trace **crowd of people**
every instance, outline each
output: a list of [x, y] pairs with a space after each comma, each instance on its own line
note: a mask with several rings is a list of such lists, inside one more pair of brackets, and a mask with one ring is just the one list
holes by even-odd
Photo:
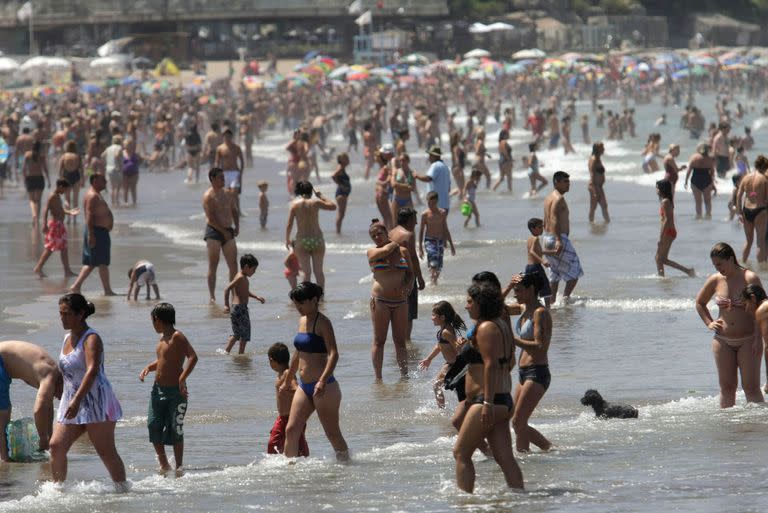
[[[265, 302], [248, 284], [260, 262], [250, 253], [238, 257], [237, 242], [243, 215], [240, 199], [253, 158], [252, 145], [266, 129], [294, 130], [287, 147], [286, 188], [292, 197], [285, 229], [285, 273], [299, 317], [293, 355], [283, 343], [270, 346], [267, 359], [274, 372], [278, 416], [269, 438], [268, 451], [292, 457], [310, 455], [303, 431], [314, 411], [339, 461], [351, 457], [340, 423], [341, 387], [334, 374], [340, 356], [332, 321], [323, 312], [325, 242], [319, 211], [336, 211], [335, 230], [341, 234], [351, 192], [351, 156], [361, 153], [364, 179], [373, 178], [376, 218], [371, 221], [366, 258], [371, 271], [372, 366], [375, 379], [382, 380], [385, 344], [390, 327], [400, 373], [409, 374], [406, 346], [418, 315], [418, 294], [429, 283], [438, 288], [446, 249], [456, 253], [448, 216], [463, 215], [480, 227], [478, 188], [513, 190], [514, 157], [508, 134], [517, 123], [516, 109], [526, 113], [531, 136], [524, 162], [532, 197], [551, 184], [540, 216], [529, 219], [525, 270], [507, 280], [487, 270], [472, 276], [464, 306], [469, 324], [447, 300], [433, 304], [431, 321], [437, 329], [434, 348], [419, 366], [425, 370], [439, 354], [444, 360], [433, 385], [438, 407], [446, 408], [445, 390], [454, 390], [459, 400], [451, 421], [458, 433], [454, 448], [457, 487], [471, 493], [476, 483], [472, 455], [480, 449], [498, 463], [510, 488], [523, 488], [524, 479], [512, 448], [525, 453], [533, 445], [546, 452], [555, 444], [528, 422], [552, 382], [548, 354], [560, 282], [565, 282], [561, 301], [567, 304], [584, 272], [570, 234], [569, 173], [553, 169], [546, 179], [536, 152], [542, 144], [572, 152], [571, 121], [580, 119], [583, 141], [593, 147], [588, 162], [589, 222], [600, 208], [604, 224], [609, 222], [604, 143], [589, 139], [589, 115], [577, 116], [576, 99], [591, 98], [596, 127], [606, 123], [600, 98], [644, 101], [648, 88], [630, 79], [609, 78], [601, 83], [537, 77], [477, 81], [437, 72], [440, 80], [420, 82], [408, 88], [339, 86], [245, 90], [203, 107], [193, 93], [143, 95], [127, 86], [89, 96], [73, 88], [59, 99], [38, 98], [29, 109], [22, 94], [13, 95], [0, 109], [0, 133], [11, 150], [0, 179], [24, 184], [29, 197], [32, 225], [45, 234], [44, 252], [33, 269], [40, 277], [51, 253], [59, 251], [66, 276], [78, 277], [58, 303], [63, 328], [67, 330], [57, 362], [34, 344], [18, 341], [0, 342], [0, 428], [10, 421], [9, 382], [16, 377], [39, 389], [34, 414], [41, 450], [50, 450], [53, 481], [66, 480], [68, 450], [86, 432], [119, 491], [127, 489], [125, 467], [115, 447], [115, 424], [124, 414], [104, 370], [104, 340], [86, 321], [96, 310], [79, 292], [88, 276], [97, 269], [106, 296], [114, 295], [109, 275], [114, 209], [137, 206], [138, 179], [145, 169], [187, 168], [184, 181], [197, 182], [202, 168], [211, 184], [203, 196], [209, 301], [216, 304], [218, 263], [223, 254], [229, 277], [222, 297], [233, 327], [224, 351], [244, 353], [251, 336], [249, 298]], [[692, 186], [697, 218], [710, 218], [715, 184], [734, 168], [733, 213], [742, 221], [747, 239], [740, 264], [731, 246], [718, 242], [710, 254], [716, 273], [707, 279], [695, 302], [697, 311], [714, 336], [712, 347], [719, 374], [721, 407], [734, 405], [738, 371], [748, 401], [761, 402], [760, 374], [763, 339], [768, 336], [768, 306], [758, 275], [744, 267], [754, 242], [759, 263], [765, 262], [768, 207], [768, 158], [759, 155], [751, 168], [745, 152], [753, 147], [752, 135], [730, 136], [729, 96], [724, 90], [717, 102], [718, 120], [686, 165], [678, 166], [680, 147], [673, 143], [664, 157], [659, 133], [650, 134], [637, 171], [656, 172], [663, 157], [664, 179], [655, 183], [662, 217], [655, 266], [662, 277], [667, 265], [694, 277], [695, 271], [668, 258], [678, 233], [673, 212], [678, 173], [686, 170], [685, 187]], [[172, 445], [177, 471], [183, 464], [183, 419], [188, 405], [186, 382], [199, 359], [186, 336], [176, 328], [174, 307], [164, 301], [152, 309], [152, 325], [160, 336], [154, 360], [138, 373], [141, 380], [155, 372], [147, 429], [163, 471], [171, 469], [164, 445]], [[84, 234], [81, 271], [76, 275], [69, 266], [66, 226], [78, 222], [81, 187]], [[607, 113], [607, 139], [636, 137], [633, 108]], [[140, 259], [128, 272], [134, 301], [142, 285], [159, 297], [153, 263]], [[315, 189], [309, 178], [320, 175], [318, 159], [338, 162], [331, 176], [337, 187], [333, 200]], [[493, 186], [485, 135], [491, 115], [498, 124], [498, 177]], [[680, 123], [698, 139], [705, 125], [700, 110], [690, 104]], [[430, 165], [424, 174], [412, 169], [408, 147], [426, 153]], [[267, 182], [259, 182], [260, 226], [268, 224]], [[336, 155], [327, 138], [336, 129], [348, 139], [347, 151]], [[682, 96], [681, 86], [665, 81], [663, 98]], [[457, 127], [453, 110], [461, 106], [467, 114], [466, 127]], [[720, 313], [715, 319], [707, 305], [713, 297]], [[53, 417], [53, 397], [60, 398], [58, 416]], [[701, 81], [696, 86], [710, 91], [716, 83]], [[451, 165], [441, 147], [446, 134]], [[52, 191], [40, 213], [46, 184]], [[502, 100], [518, 99], [502, 112]], [[750, 93], [758, 95], [759, 85], [749, 82]], [[109, 182], [111, 198], [101, 196]], [[517, 364], [517, 385], [511, 375]]]

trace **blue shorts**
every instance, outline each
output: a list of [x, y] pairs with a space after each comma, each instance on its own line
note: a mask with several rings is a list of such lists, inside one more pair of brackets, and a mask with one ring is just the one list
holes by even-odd
[[424, 237], [424, 243], [427, 255], [428, 267], [441, 270], [443, 266], [444, 242], [443, 240], [428, 237]]
[[88, 242], [88, 230], [84, 229], [84, 239], [82, 255], [82, 265], [87, 266], [95, 267], [103, 265], [110, 266], [111, 242], [109, 231], [105, 228], [101, 227], [94, 227], [95, 247], [90, 248]]
[[8, 410], [11, 408], [10, 393], [11, 378], [8, 374], [3, 363], [2, 357], [0, 357], [0, 410]]

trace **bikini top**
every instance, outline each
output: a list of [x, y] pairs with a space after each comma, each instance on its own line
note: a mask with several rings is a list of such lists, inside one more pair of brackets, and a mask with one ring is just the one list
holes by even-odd
[[515, 330], [519, 338], [527, 340], [534, 340], [534, 324], [531, 318], [525, 319], [525, 323], [522, 322], [524, 318], [522, 314], [518, 319], [515, 326]]
[[440, 344], [450, 344], [450, 341], [442, 337], [443, 328], [441, 326], [438, 331], [436, 335], [437, 342]]
[[605, 172], [605, 168], [601, 161], [596, 161], [593, 169], [595, 174], [604, 174]]
[[[507, 325], [498, 319], [494, 319], [493, 321], [502, 333], [504, 349], [504, 357], [498, 358], [498, 364], [501, 366], [508, 365], [514, 353], [514, 346], [511, 340], [512, 336]], [[479, 351], [471, 343], [467, 343], [462, 349], [461, 353], [465, 361], [469, 364], [480, 364], [484, 363], [482, 356]], [[509, 345], [510, 350], [508, 354], [507, 350]]]
[[398, 263], [393, 266], [387, 261], [388, 257], [385, 257], [371, 261], [370, 264], [372, 271], [383, 270], [388, 270], [393, 268], [399, 270], [405, 270], [409, 269], [408, 263], [401, 253]]
[[294, 345], [297, 350], [301, 352], [312, 353], [328, 353], [323, 337], [315, 333], [314, 332], [319, 317], [318, 313], [315, 319], [311, 332], [301, 332], [297, 333], [294, 339]]
[[716, 305], [720, 308], [728, 309], [735, 308], [740, 308], [744, 306], [743, 300], [739, 298], [733, 298], [716, 295], [714, 298]]

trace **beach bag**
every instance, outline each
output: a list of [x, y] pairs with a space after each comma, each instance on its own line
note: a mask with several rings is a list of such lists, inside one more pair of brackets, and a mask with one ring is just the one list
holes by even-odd
[[40, 459], [41, 454], [38, 450], [40, 440], [33, 419], [28, 417], [10, 421], [6, 429], [6, 437], [8, 449], [8, 456], [10, 460], [18, 462], [28, 462], [36, 459]]
[[462, 203], [461, 208], [461, 214], [466, 217], [469, 217], [472, 213], [473, 209], [472, 208], [472, 204], [467, 201], [466, 201]]

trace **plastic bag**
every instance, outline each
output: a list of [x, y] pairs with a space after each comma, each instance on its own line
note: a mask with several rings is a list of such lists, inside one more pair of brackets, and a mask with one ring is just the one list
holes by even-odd
[[6, 428], [6, 437], [8, 449], [8, 455], [10, 460], [18, 462], [26, 462], [41, 458], [41, 454], [38, 449], [40, 441], [34, 422], [32, 418], [27, 417], [11, 421]]

